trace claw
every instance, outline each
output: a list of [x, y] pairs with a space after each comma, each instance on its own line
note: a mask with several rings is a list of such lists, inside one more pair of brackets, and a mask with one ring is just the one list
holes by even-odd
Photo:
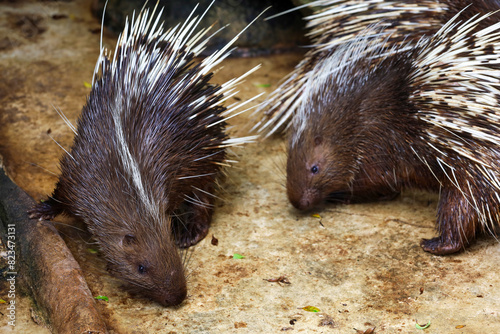
[[420, 245], [424, 251], [437, 255], [443, 255], [455, 253], [464, 250], [463, 244], [459, 243], [454, 243], [449, 241], [445, 241], [440, 237], [436, 237], [431, 239], [423, 239], [420, 244]]

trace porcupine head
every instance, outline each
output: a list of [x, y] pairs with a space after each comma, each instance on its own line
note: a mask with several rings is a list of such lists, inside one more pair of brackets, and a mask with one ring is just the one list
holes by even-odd
[[[404, 77], [410, 66], [409, 60], [399, 59], [396, 64], [386, 58], [383, 65], [373, 66], [369, 56], [383, 50], [384, 38], [372, 37], [367, 33], [337, 49], [317, 64], [304, 92], [305, 98], [292, 122], [288, 140], [287, 175], [287, 191], [288, 197], [293, 206], [302, 210], [311, 209], [325, 200], [346, 202], [351, 201], [361, 201], [376, 198], [392, 197], [399, 191], [387, 179], [386, 170], [393, 170], [394, 156], [398, 150], [397, 143], [404, 139], [405, 129], [411, 125], [412, 121], [403, 117], [389, 117], [402, 108], [412, 109], [406, 102], [408, 94]], [[379, 186], [370, 183], [379, 182]]]
[[[205, 234], [187, 232], [184, 236], [192, 245], [204, 237], [210, 223], [212, 202], [203, 205], [201, 198], [211, 191], [225, 157], [225, 147], [243, 143], [251, 137], [228, 139], [224, 129], [225, 123], [222, 111], [226, 115], [235, 109], [225, 110], [220, 104], [227, 93], [232, 91], [237, 83], [256, 68], [223, 86], [209, 84], [212, 68], [225, 58], [234, 39], [213, 56], [193, 66], [193, 58], [201, 52], [208, 39], [205, 35], [209, 29], [194, 33], [199, 17], [189, 18], [185, 24], [165, 32], [157, 19], [146, 10], [124, 26], [112, 59], [102, 47], [91, 92], [79, 118], [73, 145], [61, 161], [61, 175], [51, 198], [35, 207], [31, 212], [32, 218], [49, 219], [62, 212], [82, 218], [98, 243], [105, 258], [110, 272], [127, 283], [129, 288], [166, 306], [179, 304], [185, 299], [187, 292], [184, 266], [173, 236], [172, 217], [181, 206], [195, 211], [194, 217], [205, 215], [202, 223], [198, 224]], [[185, 198], [191, 198], [192, 202], [185, 204]]]

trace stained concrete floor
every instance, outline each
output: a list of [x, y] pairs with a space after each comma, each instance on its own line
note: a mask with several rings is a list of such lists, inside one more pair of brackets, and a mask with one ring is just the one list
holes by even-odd
[[[500, 276], [496, 267], [500, 261], [500, 244], [492, 237], [484, 237], [460, 255], [441, 257], [423, 252], [418, 245], [421, 238], [435, 236], [434, 223], [438, 195], [409, 191], [393, 201], [352, 205], [329, 205], [318, 211], [320, 218], [298, 212], [288, 203], [284, 190], [285, 145], [281, 138], [274, 138], [236, 151], [240, 163], [230, 170], [218, 202], [209, 236], [190, 251], [188, 298], [177, 308], [165, 308], [148, 300], [131, 296], [122, 290], [119, 282], [105, 272], [105, 263], [98, 255], [89, 252], [93, 242], [82, 225], [68, 218], [58, 218], [60, 230], [81, 266], [93, 295], [108, 295], [109, 302], [97, 302], [111, 333], [274, 333], [284, 331], [314, 333], [360, 333], [375, 327], [375, 333], [500, 333]], [[0, 154], [9, 173], [16, 183], [38, 200], [51, 192], [55, 183], [61, 149], [47, 135], [48, 130], [63, 147], [69, 147], [74, 136], [54, 110], [54, 106], [61, 109], [74, 124], [89, 91], [82, 83], [90, 82], [99, 46], [99, 22], [89, 15], [89, 0], [81, 2], [28, 2], [0, 4]], [[264, 66], [241, 86], [240, 99], [247, 99], [262, 91], [271, 92], [281, 77], [290, 71], [301, 57], [293, 54], [256, 58], [227, 60], [214, 81], [222, 82], [260, 63]], [[19, 298], [16, 329], [7, 327], [4, 306], [0, 305], [0, 329], [17, 333], [48, 333], [47, 329], [35, 323], [36, 312], [32, 312], [29, 298]], [[241, 128], [252, 121], [248, 114], [234, 119], [234, 124]], [[291, 285], [265, 281], [285, 275]], [[424, 331], [415, 328], [415, 323], [426, 324], [429, 320], [432, 324]], [[321, 312], [315, 313], [302, 310], [306, 306], [316, 306]], [[218, 247], [211, 244], [212, 234], [219, 240]], [[233, 253], [243, 254], [245, 259], [233, 259]], [[105, 43], [113, 45], [113, 38], [106, 36]], [[64, 14], [66, 18], [54, 19], [54, 14]], [[261, 84], [272, 84], [268, 89]]]

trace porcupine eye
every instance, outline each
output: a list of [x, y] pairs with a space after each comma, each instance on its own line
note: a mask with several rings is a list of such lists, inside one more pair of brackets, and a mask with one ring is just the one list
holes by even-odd
[[313, 166], [312, 166], [310, 170], [312, 174], [317, 174], [319, 172], [319, 168], [315, 165]]
[[138, 272], [141, 274], [145, 274], [146, 270], [146, 268], [142, 265], [140, 264], [138, 267]]

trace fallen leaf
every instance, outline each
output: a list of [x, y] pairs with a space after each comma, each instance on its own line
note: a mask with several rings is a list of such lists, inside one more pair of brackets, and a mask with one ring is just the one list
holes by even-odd
[[424, 325], [419, 325], [417, 322], [416, 324], [416, 328], [418, 329], [422, 329], [420, 330], [426, 329], [430, 326], [431, 322], [430, 320], [428, 323]]
[[309, 312], [320, 312], [320, 311], [317, 307], [311, 306], [305, 306], [307, 307], [303, 307], [302, 309]]
[[109, 301], [109, 298], [105, 296], [100, 295], [93, 298], [96, 298], [94, 299], [100, 300]]

